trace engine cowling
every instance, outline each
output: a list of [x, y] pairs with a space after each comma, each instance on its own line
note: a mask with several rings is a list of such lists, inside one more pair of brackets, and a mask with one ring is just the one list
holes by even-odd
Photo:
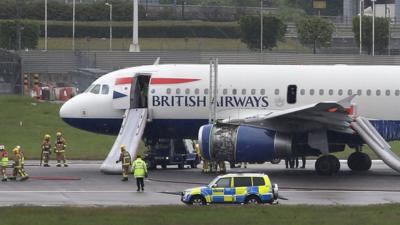
[[242, 125], [218, 124], [202, 126], [199, 131], [199, 143], [202, 157], [207, 160], [219, 161], [242, 162], [263, 162], [270, 161], [277, 158], [282, 158], [292, 153], [292, 136], [265, 129]]

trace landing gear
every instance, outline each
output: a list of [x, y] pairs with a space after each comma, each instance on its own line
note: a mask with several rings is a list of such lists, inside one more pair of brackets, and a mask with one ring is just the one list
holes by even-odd
[[320, 157], [317, 160], [315, 164], [315, 168], [318, 175], [326, 176], [330, 176], [339, 172], [340, 168], [340, 163], [337, 157], [336, 157], [332, 155], [324, 155]]
[[371, 160], [369, 156], [365, 153], [357, 151], [350, 155], [347, 161], [347, 163], [350, 169], [354, 171], [366, 171], [370, 169], [371, 167]]

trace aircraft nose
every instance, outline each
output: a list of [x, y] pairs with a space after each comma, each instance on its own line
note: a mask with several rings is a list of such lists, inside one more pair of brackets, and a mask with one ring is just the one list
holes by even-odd
[[77, 96], [73, 98], [64, 103], [61, 107], [59, 111], [59, 115], [64, 121], [67, 118], [71, 118], [76, 117], [76, 110], [77, 110], [74, 103], [77, 97]]

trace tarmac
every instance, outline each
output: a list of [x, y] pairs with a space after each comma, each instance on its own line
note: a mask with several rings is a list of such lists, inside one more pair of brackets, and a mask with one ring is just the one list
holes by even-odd
[[[180, 170], [173, 166], [169, 166], [166, 170], [158, 169], [150, 172], [149, 177], [145, 181], [145, 192], [136, 192], [136, 182], [132, 175], [127, 183], [119, 180], [123, 177], [116, 175], [105, 175], [100, 172], [101, 161], [71, 161], [68, 167], [57, 168], [53, 163], [50, 168], [40, 167], [38, 161], [26, 161], [26, 171], [30, 174], [30, 179], [26, 181], [12, 181], [0, 183], [0, 206], [26, 205], [45, 206], [135, 206], [162, 205], [182, 205], [180, 198], [180, 192], [188, 188], [205, 185], [218, 175], [214, 174], [203, 174], [200, 169], [191, 169], [187, 168]], [[392, 170], [379, 160], [374, 160], [370, 171], [361, 173], [351, 171], [347, 166], [346, 161], [341, 161], [341, 171], [337, 175], [329, 177], [318, 176], [314, 170], [314, 160], [308, 160], [306, 169], [286, 169], [283, 162], [273, 165], [269, 163], [261, 164], [249, 164], [247, 169], [242, 168], [228, 169], [229, 173], [255, 172], [268, 174], [272, 182], [279, 185], [281, 198], [278, 204], [293, 205], [303, 204], [324, 205], [362, 205], [392, 203], [400, 203], [400, 174]], [[11, 168], [7, 171], [11, 174]]]

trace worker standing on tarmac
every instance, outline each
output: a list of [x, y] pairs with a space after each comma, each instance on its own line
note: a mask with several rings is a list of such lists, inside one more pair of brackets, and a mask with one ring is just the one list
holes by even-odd
[[2, 179], [3, 182], [8, 181], [7, 174], [7, 169], [9, 160], [8, 157], [8, 152], [5, 148], [4, 145], [0, 145], [0, 149], [1, 167], [0, 174], [1, 174], [3, 178]]
[[57, 132], [56, 135], [55, 147], [54, 148], [56, 154], [57, 162], [57, 167], [61, 167], [61, 159], [63, 162], [64, 167], [68, 167], [68, 165], [66, 161], [65, 153], [66, 147], [66, 141], [62, 136], [61, 132]]
[[131, 165], [131, 157], [128, 151], [126, 151], [126, 147], [125, 145], [121, 145], [120, 148], [121, 153], [120, 154], [119, 160], [116, 161], [116, 163], [122, 162], [122, 171], [123, 177], [122, 181], [128, 181], [128, 178], [129, 168]]
[[50, 140], [51, 136], [48, 134], [46, 134], [42, 143], [41, 161], [40, 165], [42, 164], [42, 160], [44, 163], [43, 167], [50, 167], [49, 162], [49, 160], [51, 152], [51, 144]]
[[22, 169], [22, 158], [20, 152], [20, 147], [18, 146], [13, 149], [14, 157], [14, 163], [13, 168], [14, 166], [13, 177], [9, 179], [13, 180], [17, 180], [16, 179], [19, 174], [21, 177], [20, 181], [23, 181], [28, 179], [29, 177], [27, 173], [25, 171], [23, 167]]
[[132, 171], [137, 182], [137, 191], [144, 191], [144, 178], [147, 177], [147, 167], [146, 163], [142, 160], [140, 155], [137, 155], [136, 159], [133, 163], [132, 167]]

